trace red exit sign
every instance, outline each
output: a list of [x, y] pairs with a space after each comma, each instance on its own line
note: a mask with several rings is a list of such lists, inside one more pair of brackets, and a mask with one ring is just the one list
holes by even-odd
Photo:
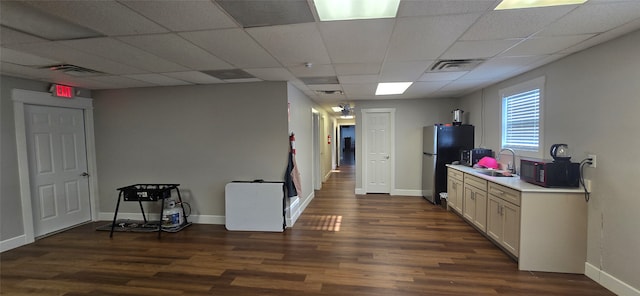
[[55, 96], [65, 98], [73, 98], [74, 89], [70, 86], [61, 85], [57, 84], [53, 84], [52, 87], [52, 94]]

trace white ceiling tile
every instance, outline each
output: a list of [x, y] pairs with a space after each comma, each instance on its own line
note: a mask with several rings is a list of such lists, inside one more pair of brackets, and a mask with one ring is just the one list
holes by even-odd
[[31, 1], [27, 3], [48, 13], [53, 14], [70, 21], [110, 36], [115, 35], [126, 35], [141, 34], [160, 33], [167, 32], [166, 29], [125, 6], [113, 0], [102, 0], [100, 1]]
[[241, 29], [225, 29], [221, 30], [216, 30], [180, 33], [181, 36], [238, 68], [257, 68], [280, 67], [281, 65], [245, 32]]
[[123, 76], [99, 76], [95, 77], [87, 78], [96, 81], [115, 86], [111, 88], [124, 88], [145, 87], [156, 86], [155, 84], [135, 79], [128, 78]]
[[333, 65], [314, 65], [311, 67], [307, 67], [303, 65], [296, 65], [288, 67], [288, 68], [291, 73], [297, 77], [318, 77], [331, 76], [335, 76], [336, 74], [332, 66]]
[[579, 34], [598, 33], [607, 31], [636, 19], [640, 19], [640, 1], [633, 1], [629, 2], [618, 2], [605, 4], [591, 5], [582, 5], [556, 22], [550, 25], [538, 34], [538, 36], [573, 35]]
[[488, 40], [466, 41], [459, 41], [454, 43], [446, 52], [442, 54], [441, 59], [473, 59], [493, 57], [517, 44], [525, 39], [508, 39], [504, 40]]
[[497, 4], [495, 0], [476, 0], [472, 1], [468, 0], [439, 0], [417, 1], [401, 1], [399, 7], [397, 17], [418, 16], [424, 16], [447, 15], [457, 14], [480, 13], [493, 9]]
[[369, 83], [367, 84], [374, 83], [378, 83], [378, 81], [379, 75], [375, 74], [377, 75], [348, 75], [338, 76], [340, 83], [345, 84], [356, 84]]
[[546, 57], [544, 56], [525, 56], [523, 57], [504, 57], [494, 58], [485, 62], [459, 79], [466, 80], [487, 80], [494, 79], [494, 81], [499, 81], [509, 76], [507, 75], [515, 71]]
[[375, 95], [375, 91], [377, 87], [377, 83], [371, 83], [369, 84], [343, 84], [343, 89], [345, 93], [348, 97], [354, 96], [356, 97], [361, 96], [359, 97], [366, 96], [373, 96]]
[[339, 21], [327, 22], [323, 22], [319, 24], [321, 32], [331, 59], [332, 63], [379, 63], [383, 61], [388, 44], [394, 25], [394, 19], [376, 19], [373, 20]]
[[492, 11], [485, 14], [462, 36], [461, 40], [498, 40], [512, 38], [525, 38], [539, 31], [547, 25], [552, 23], [559, 19], [575, 8], [574, 4], [573, 5], [560, 6], [537, 8]]
[[180, 72], [162, 73], [162, 75], [176, 79], [184, 81], [195, 84], [206, 84], [223, 83], [224, 81], [201, 72], [197, 71], [188, 71], [184, 72]]
[[162, 86], [185, 85], [192, 84], [185, 81], [168, 77], [160, 74], [150, 73], [152, 74], [143, 74], [123, 75], [126, 77]]
[[[170, 34], [161, 34], [118, 37], [118, 39], [129, 44], [163, 58], [177, 63], [188, 68], [198, 70], [209, 70], [230, 69], [235, 67], [181, 37], [172, 33]], [[160, 72], [169, 72], [167, 71], [157, 71]]]
[[282, 65], [287, 66], [301, 64], [308, 62], [316, 64], [329, 64], [331, 61], [315, 23], [306, 23], [304, 24], [287, 25], [281, 26], [259, 27], [246, 29], [249, 34], [278, 60]]
[[0, 26], [0, 45], [11, 44], [31, 43], [42, 42], [46, 42], [47, 40], [27, 34], [2, 26]]
[[7, 48], [0, 48], [0, 61], [7, 62], [19, 65], [28, 66], [46, 66], [55, 64], [59, 64], [60, 62], [56, 60], [45, 58], [35, 55]]
[[172, 31], [190, 31], [214, 29], [239, 27], [234, 20], [216, 5], [210, 1], [150, 1], [129, 0], [120, 2], [148, 18]]
[[121, 63], [129, 64], [137, 68], [151, 72], [165, 72], [182, 71], [187, 70], [185, 67], [166, 60], [118, 40], [111, 38], [106, 37], [102, 38], [97, 38], [83, 39], [64, 41], [58, 41], [59, 44], [105, 58]]
[[19, 65], [12, 63], [1, 61], [0, 66], [3, 75], [7, 75], [21, 77], [31, 77], [37, 79], [52, 79], [52, 72], [47, 69], [40, 69]]
[[58, 42], [44, 42], [42, 43], [8, 45], [7, 47], [36, 55], [61, 61], [61, 62], [75, 65], [102, 72], [109, 74], [126, 74], [143, 73], [146, 71], [127, 65], [129, 64], [115, 62], [100, 56], [87, 53], [63, 45]]
[[383, 63], [375, 63], [353, 64], [350, 63], [346, 64], [339, 64], [334, 64], [335, 72], [339, 75], [352, 75], [375, 74], [379, 74]]
[[287, 69], [283, 68], [256, 68], [252, 69], [243, 69], [252, 75], [265, 81], [291, 81], [296, 79], [294, 75], [291, 74]]
[[449, 83], [448, 81], [433, 81], [431, 82], [415, 82], [407, 89], [403, 95], [407, 97], [414, 98], [422, 98], [429, 94], [437, 91]]
[[466, 14], [466, 15], [405, 18], [398, 19], [392, 37], [387, 56], [387, 61], [393, 61], [391, 62], [418, 60], [435, 60], [448, 48], [480, 17], [480, 14]]
[[434, 61], [432, 59], [427, 61], [396, 62], [387, 62], [383, 64], [382, 70], [380, 74], [380, 82], [412, 82], [417, 80], [427, 69]]
[[468, 73], [467, 71], [462, 71], [464, 72], [444, 72], [424, 73], [418, 80], [418, 81], [429, 82], [446, 81], [450, 81], [455, 80], [459, 78]]
[[640, 19], [633, 21], [609, 31], [597, 35], [583, 42], [562, 51], [562, 53], [571, 53], [586, 49], [598, 44], [608, 41], [623, 35], [640, 29]]
[[530, 38], [501, 54], [501, 56], [519, 56], [552, 54], [577, 44], [594, 36], [593, 34], [586, 34], [584, 35], [562, 36], [563, 37], [557, 36], [534, 38]]

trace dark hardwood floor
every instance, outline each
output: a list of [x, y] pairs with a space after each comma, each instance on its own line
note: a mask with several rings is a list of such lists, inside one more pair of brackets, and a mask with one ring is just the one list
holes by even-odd
[[341, 171], [333, 174], [294, 226], [283, 233], [227, 232], [223, 225], [193, 225], [178, 233], [163, 233], [161, 240], [153, 233], [115, 233], [111, 240], [108, 232], [94, 230], [105, 222], [88, 224], [38, 240], [32, 244], [1, 253], [0, 295], [61, 295], [74, 296], [129, 295], [446, 295], [615, 295], [583, 275], [530, 272], [518, 271], [516, 263], [456, 215], [419, 198], [382, 195], [354, 195], [354, 181], [352, 167], [341, 167]]

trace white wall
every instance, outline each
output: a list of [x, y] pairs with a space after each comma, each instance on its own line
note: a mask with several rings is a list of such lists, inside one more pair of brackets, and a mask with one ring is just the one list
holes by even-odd
[[421, 195], [422, 155], [422, 132], [424, 126], [440, 123], [450, 123], [452, 119], [451, 111], [459, 107], [457, 99], [444, 98], [446, 99], [391, 100], [358, 101], [356, 115], [356, 189], [363, 188], [362, 175], [363, 164], [362, 153], [362, 118], [360, 110], [376, 108], [395, 108], [395, 152], [396, 156], [395, 165], [395, 186], [394, 190], [417, 196]]
[[[117, 188], [135, 183], [179, 183], [183, 199], [192, 205], [195, 222], [224, 223], [224, 188], [226, 183], [236, 180], [247, 180], [262, 179], [270, 181], [284, 181], [288, 149], [287, 83], [283, 82], [264, 82], [260, 83], [226, 84], [94, 91], [96, 149], [101, 213], [113, 213], [117, 197]], [[136, 203], [122, 203], [120, 212], [139, 213]]]
[[546, 77], [545, 94], [543, 109], [544, 136], [543, 140], [545, 152], [552, 143], [567, 143], [572, 151], [573, 161], [581, 161], [588, 153], [597, 154], [597, 169], [586, 169], [586, 178], [593, 180], [593, 190], [589, 204], [588, 235], [588, 262], [603, 278], [610, 276], [640, 290], [640, 192], [633, 187], [634, 182], [640, 180], [640, 161], [636, 156], [636, 150], [640, 145], [640, 52], [640, 30], [620, 38], [575, 54], [514, 78], [486, 88], [463, 99], [461, 109], [470, 110], [474, 114], [470, 118], [472, 124], [476, 125], [476, 144], [480, 145], [481, 131], [485, 132], [483, 144], [489, 148], [498, 149], [500, 144], [500, 102], [498, 91], [502, 88], [542, 76]]

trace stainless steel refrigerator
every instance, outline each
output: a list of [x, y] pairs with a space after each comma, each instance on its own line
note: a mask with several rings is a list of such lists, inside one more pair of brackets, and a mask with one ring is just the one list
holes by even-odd
[[423, 128], [423, 152], [422, 175], [422, 196], [433, 204], [441, 204], [439, 193], [447, 191], [447, 175], [446, 164], [450, 164], [455, 161], [459, 161], [462, 150], [472, 149], [474, 145], [474, 126], [470, 125], [446, 126], [439, 125], [427, 126]]

